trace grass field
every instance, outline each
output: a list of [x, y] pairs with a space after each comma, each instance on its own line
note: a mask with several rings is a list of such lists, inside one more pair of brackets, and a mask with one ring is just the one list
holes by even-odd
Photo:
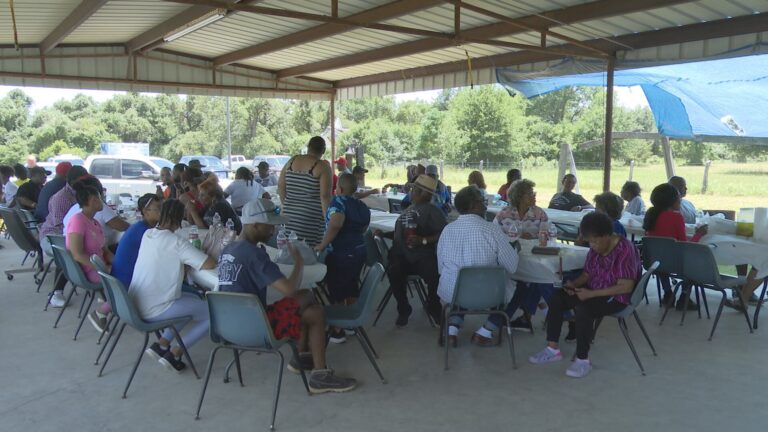
[[[704, 166], [676, 166], [676, 173], [686, 179], [688, 186], [688, 198], [698, 208], [736, 210], [743, 207], [768, 207], [768, 163], [749, 163], [741, 164], [726, 162], [712, 162], [709, 174], [709, 187], [706, 194], [701, 193], [704, 170]], [[555, 190], [558, 181], [556, 168], [528, 168], [523, 171], [523, 177], [535, 181], [539, 206], [546, 206]], [[634, 180], [640, 183], [643, 190], [642, 195], [647, 205], [650, 205], [650, 193], [654, 187], [666, 180], [664, 166], [661, 164], [657, 166], [641, 166], [634, 169]], [[602, 191], [602, 169], [578, 169], [577, 175], [579, 180], [580, 193], [590, 200], [598, 193]], [[385, 168], [383, 179], [379, 168], [372, 169], [366, 180], [368, 186], [379, 187], [387, 183], [402, 183], [405, 178], [405, 169], [401, 167]], [[454, 193], [467, 184], [467, 178], [472, 169], [464, 169], [445, 166], [443, 181], [452, 187]], [[496, 170], [484, 170], [484, 174], [489, 193], [497, 191], [500, 185], [506, 182], [506, 171]], [[611, 190], [617, 193], [629, 176], [629, 166], [613, 167], [612, 173]]]

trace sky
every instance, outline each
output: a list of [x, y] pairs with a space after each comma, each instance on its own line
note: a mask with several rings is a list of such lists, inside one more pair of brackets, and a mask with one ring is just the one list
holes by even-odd
[[[38, 109], [51, 106], [57, 101], [63, 99], [73, 99], [77, 94], [81, 93], [90, 96], [97, 101], [102, 102], [107, 100], [116, 94], [123, 94], [124, 92], [97, 90], [63, 89], [44, 88], [34, 87], [22, 87], [0, 86], [0, 97], [4, 97], [8, 92], [15, 88], [20, 88], [34, 100], [32, 110], [34, 111]], [[619, 105], [629, 108], [648, 106], [646, 99], [642, 91], [639, 87], [616, 87], [615, 91], [617, 95]], [[394, 95], [397, 102], [412, 100], [422, 100], [427, 102], [431, 102], [439, 95], [440, 90], [424, 91]]]

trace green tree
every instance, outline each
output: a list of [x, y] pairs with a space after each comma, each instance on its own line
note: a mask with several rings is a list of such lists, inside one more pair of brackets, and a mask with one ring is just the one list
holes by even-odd
[[57, 140], [47, 147], [40, 152], [38, 156], [40, 160], [46, 160], [49, 158], [62, 154], [70, 154], [79, 156], [84, 158], [90, 153], [79, 147], [74, 147], [69, 145], [62, 140]]

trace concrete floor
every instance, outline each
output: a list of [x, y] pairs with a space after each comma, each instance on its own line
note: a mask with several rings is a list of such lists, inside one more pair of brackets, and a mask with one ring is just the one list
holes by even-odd
[[[634, 322], [629, 327], [648, 374], [642, 376], [613, 319], [604, 321], [591, 354], [595, 369], [588, 378], [577, 380], [564, 376], [565, 363], [535, 367], [527, 362], [527, 356], [543, 347], [543, 334], [514, 333], [519, 368], [512, 371], [506, 347], [481, 349], [468, 344], [471, 331], [481, 321], [468, 319], [457, 349], [451, 351], [449, 372], [442, 371], [442, 351], [436, 346], [436, 331], [430, 328], [423, 312], [415, 312], [407, 329], [395, 330], [393, 304], [369, 334], [381, 357], [380, 363], [389, 384], [381, 384], [356, 340], [329, 347], [328, 362], [339, 374], [357, 377], [361, 386], [351, 393], [307, 396], [298, 377], [286, 371], [276, 425], [282, 431], [388, 431], [399, 430], [434, 431], [472, 430], [585, 431], [633, 430], [766, 431], [766, 359], [768, 355], [768, 330], [763, 328], [750, 335], [740, 314], [726, 309], [713, 342], [706, 341], [711, 321], [690, 314], [684, 327], [678, 326], [680, 313], [672, 311], [663, 328], [656, 324], [661, 314], [653, 290], [651, 304], [639, 310], [660, 355], [654, 358]], [[45, 293], [35, 293], [31, 273], [9, 282], [3, 277], [0, 283], [0, 418], [0, 431], [164, 431], [267, 430], [277, 361], [273, 356], [248, 354], [243, 358], [245, 387], [222, 383], [222, 367], [232, 356], [226, 353], [219, 356], [199, 422], [193, 417], [202, 383], [189, 371], [176, 376], [145, 356], [126, 400], [119, 398], [142, 340], [137, 333], [126, 331], [103, 377], [97, 378], [97, 367], [92, 364], [98, 351], [96, 331], [86, 323], [78, 340], [73, 342], [76, 309], [67, 310], [58, 329], [51, 329], [56, 310], [42, 311]], [[9, 240], [0, 240], [0, 269], [17, 267], [22, 255]], [[207, 340], [192, 348], [191, 354], [202, 375], [211, 346]], [[575, 347], [564, 344], [564, 354], [569, 359]], [[52, 285], [47, 281], [42, 292]]]

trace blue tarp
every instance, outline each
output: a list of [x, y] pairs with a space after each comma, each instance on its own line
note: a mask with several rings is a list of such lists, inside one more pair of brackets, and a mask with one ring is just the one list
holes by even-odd
[[[659, 133], [672, 138], [693, 138], [705, 136], [725, 136], [768, 137], [768, 55], [753, 55], [742, 57], [669, 65], [617, 70], [614, 75], [615, 86], [640, 86], [644, 92], [654, 116]], [[606, 72], [578, 73], [587, 70], [599, 70], [604, 64], [566, 61], [540, 74], [521, 73], [510, 69], [497, 69], [497, 81], [508, 89], [513, 89], [530, 98], [571, 86], [606, 86]]]

